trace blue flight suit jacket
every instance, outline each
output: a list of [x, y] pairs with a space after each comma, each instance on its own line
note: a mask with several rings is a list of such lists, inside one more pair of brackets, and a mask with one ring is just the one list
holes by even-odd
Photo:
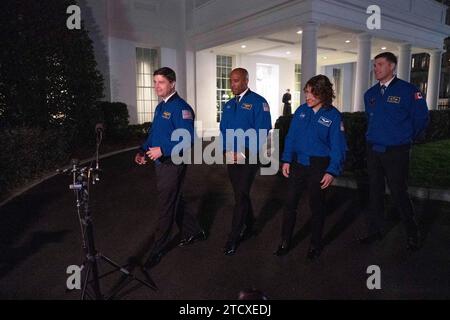
[[177, 129], [186, 129], [190, 134], [191, 142], [188, 147], [191, 147], [194, 142], [194, 124], [195, 114], [193, 110], [186, 101], [181, 98], [176, 92], [167, 102], [161, 101], [156, 108], [152, 125], [149, 131], [148, 138], [141, 147], [142, 152], [147, 152], [149, 148], [156, 147], [160, 147], [164, 157], [171, 157], [172, 149], [181, 141], [181, 137], [178, 141], [172, 141], [171, 138], [173, 131]]
[[[247, 150], [252, 153], [257, 154], [262, 146], [266, 141], [268, 133], [272, 127], [270, 111], [269, 105], [263, 97], [249, 89], [244, 96], [243, 95], [238, 103], [235, 98], [231, 99], [224, 105], [220, 125], [221, 137], [224, 151], [244, 152]], [[234, 140], [234, 147], [233, 145], [233, 141], [227, 141], [226, 136], [226, 129], [236, 130], [241, 129], [245, 132], [249, 129], [255, 129], [257, 139], [255, 145], [251, 144], [246, 138], [244, 144], [240, 143], [236, 137]], [[259, 131], [262, 130], [265, 132], [263, 139], [260, 139]]]
[[381, 88], [379, 83], [369, 89], [364, 95], [365, 111], [368, 117], [368, 129], [366, 134], [367, 142], [371, 145], [373, 150], [380, 152], [385, 152], [387, 146], [394, 146], [410, 144], [426, 129], [429, 119], [428, 108], [425, 100], [419, 90], [412, 84], [395, 77], [386, 89], [384, 95], [381, 95]]
[[317, 113], [305, 103], [296, 110], [292, 119], [288, 134], [285, 140], [285, 148], [282, 157], [282, 161], [290, 163], [296, 159], [298, 163], [306, 166], [310, 166], [310, 157], [330, 157], [330, 162], [326, 172], [336, 177], [341, 174], [347, 148], [343, 124], [340, 112], [333, 106], [322, 106]]

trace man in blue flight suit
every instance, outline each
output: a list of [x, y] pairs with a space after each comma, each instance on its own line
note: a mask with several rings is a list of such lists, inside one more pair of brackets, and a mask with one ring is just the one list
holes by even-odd
[[379, 83], [368, 90], [364, 95], [365, 108], [368, 118], [368, 128], [366, 136], [367, 142], [367, 160], [369, 179], [369, 207], [366, 213], [367, 233], [358, 240], [365, 245], [381, 239], [384, 210], [385, 178], [389, 187], [394, 204], [400, 213], [406, 229], [407, 237], [407, 249], [415, 251], [419, 248], [419, 234], [417, 225], [414, 219], [414, 210], [408, 194], [408, 187], [407, 183], [411, 145], [415, 139], [423, 133], [428, 123], [428, 108], [425, 100], [415, 86], [396, 77], [394, 73], [397, 63], [397, 59], [395, 55], [389, 52], [385, 52], [376, 56], [374, 62], [374, 73]]
[[334, 97], [332, 84], [325, 75], [317, 75], [309, 80], [304, 87], [306, 98], [306, 103], [301, 105], [295, 112], [285, 142], [285, 147], [282, 157], [282, 173], [288, 180], [287, 194], [282, 224], [281, 242], [274, 254], [278, 256], [282, 256], [288, 253], [297, 214], [296, 210], [303, 191], [307, 188], [309, 192], [309, 204], [312, 216], [312, 232], [311, 243], [306, 257], [312, 260], [320, 256], [322, 248], [322, 231], [326, 214], [325, 209], [325, 191], [331, 184], [336, 176], [340, 175], [345, 158], [346, 144], [343, 124], [340, 112], [331, 104]]
[[[230, 73], [231, 90], [235, 96], [224, 105], [220, 127], [223, 149], [228, 163], [227, 167], [228, 173], [234, 192], [235, 204], [233, 212], [232, 227], [224, 249], [224, 255], [231, 255], [235, 254], [239, 242], [251, 234], [253, 222], [253, 212], [250, 197], [250, 190], [258, 169], [258, 157], [261, 147], [265, 142], [272, 126], [269, 105], [265, 99], [248, 88], [249, 75], [247, 70], [238, 67]], [[253, 131], [254, 139], [237, 139], [240, 131], [249, 133]], [[227, 137], [227, 133], [237, 135], [232, 137]]]
[[174, 164], [171, 159], [173, 148], [180, 142], [171, 140], [172, 131], [179, 129], [185, 129], [190, 134], [191, 144], [183, 149], [192, 147], [194, 137], [194, 122], [195, 114], [191, 107], [179, 96], [175, 90], [176, 74], [171, 68], [165, 67], [154, 71], [154, 84], [156, 95], [162, 99], [156, 108], [152, 125], [147, 139], [135, 157], [135, 162], [140, 165], [146, 164], [146, 156], [155, 162], [156, 184], [158, 196], [159, 212], [158, 224], [154, 234], [154, 243], [144, 267], [148, 269], [159, 263], [169, 239], [173, 222], [177, 222], [183, 236], [179, 246], [185, 246], [193, 243], [198, 240], [205, 240], [206, 236], [191, 211], [187, 203], [183, 202], [182, 187], [186, 172], [187, 165], [183, 163], [178, 165]]

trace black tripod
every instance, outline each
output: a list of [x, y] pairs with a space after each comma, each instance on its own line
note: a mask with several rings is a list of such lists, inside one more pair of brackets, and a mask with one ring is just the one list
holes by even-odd
[[[127, 285], [132, 281], [136, 281], [150, 289], [157, 290], [155, 285], [140, 279], [134, 275], [128, 270], [101, 253], [95, 248], [92, 218], [90, 213], [89, 204], [89, 186], [92, 179], [92, 185], [99, 181], [99, 171], [98, 152], [102, 137], [102, 130], [96, 127], [97, 135], [96, 166], [94, 170], [91, 162], [89, 166], [80, 168], [78, 160], [72, 160], [72, 167], [71, 171], [73, 178], [73, 182], [69, 188], [75, 191], [77, 212], [81, 230], [82, 246], [85, 257], [81, 267], [81, 275], [84, 271], [84, 278], [82, 285], [81, 299], [84, 300], [88, 297], [97, 300], [109, 300], [114, 298]], [[103, 295], [99, 280], [119, 270], [124, 277], [124, 281], [115, 286], [108, 295]], [[105, 262], [115, 268], [103, 275], [99, 275], [98, 260]], [[89, 289], [93, 290], [90, 293]]]

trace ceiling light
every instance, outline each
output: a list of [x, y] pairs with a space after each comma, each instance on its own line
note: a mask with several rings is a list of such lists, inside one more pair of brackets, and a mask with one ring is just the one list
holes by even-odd
[[381, 50], [386, 50], [388, 48], [385, 47], [381, 47]]
[[287, 51], [286, 54], [289, 55], [292, 53], [289, 51]]
[[245, 45], [241, 45], [241, 48], [244, 49], [248, 46]]
[[301, 30], [297, 31], [297, 34], [302, 34], [303, 32], [304, 31]]
[[346, 40], [345, 43], [350, 43], [351, 41], [350, 40]]

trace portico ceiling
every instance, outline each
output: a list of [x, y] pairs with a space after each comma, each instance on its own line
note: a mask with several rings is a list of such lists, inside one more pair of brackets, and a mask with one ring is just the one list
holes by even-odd
[[[245, 39], [212, 48], [215, 52], [226, 54], [241, 54], [254, 55], [278, 58], [282, 58], [295, 61], [301, 61], [301, 43], [302, 35], [298, 33], [302, 28], [299, 27], [257, 37]], [[321, 25], [318, 30], [317, 34], [318, 56], [318, 65], [326, 65], [343, 63], [356, 61], [357, 57], [357, 43], [358, 33], [353, 31], [343, 29], [332, 26]], [[390, 51], [398, 55], [398, 46], [400, 43], [384, 39], [374, 37], [372, 40], [372, 57], [384, 51]], [[425, 52], [427, 49], [412, 47], [412, 53], [416, 53]]]

